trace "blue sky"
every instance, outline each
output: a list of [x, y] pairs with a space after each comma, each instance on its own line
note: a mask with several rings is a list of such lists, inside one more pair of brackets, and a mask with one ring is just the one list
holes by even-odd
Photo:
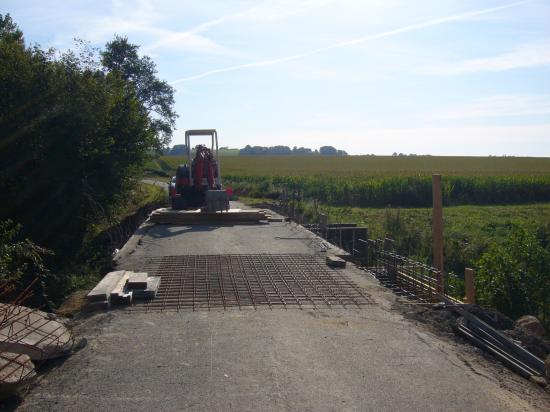
[[428, 153], [436, 155], [513, 155], [550, 156], [550, 0], [509, 2], [503, 1], [436, 0], [428, 1], [360, 0], [200, 1], [47, 1], [0, 0], [0, 14], [10, 13], [23, 30], [27, 41], [64, 50], [73, 46], [73, 38], [79, 37], [101, 47], [115, 34], [126, 35], [157, 63], [160, 76], [176, 87], [176, 108], [179, 116], [173, 143], [182, 143], [185, 129], [217, 128], [223, 146], [241, 147], [247, 144], [303, 146], [315, 148], [330, 144], [354, 154]]

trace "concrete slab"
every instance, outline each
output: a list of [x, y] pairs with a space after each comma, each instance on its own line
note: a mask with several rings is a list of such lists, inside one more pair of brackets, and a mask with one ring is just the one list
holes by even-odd
[[147, 287], [144, 289], [133, 289], [133, 299], [153, 299], [156, 295], [160, 286], [161, 278], [157, 276], [147, 277]]
[[23, 386], [28, 385], [36, 375], [33, 363], [28, 355], [8, 352], [0, 352], [0, 401], [4, 400], [15, 394], [17, 390]]
[[142, 270], [145, 262], [149, 257], [171, 255], [216, 254], [275, 254], [288, 253], [346, 255], [341, 249], [329, 244], [295, 223], [278, 222], [257, 225], [231, 225], [193, 226], [147, 225], [142, 226], [138, 240], [130, 240], [134, 248], [126, 248], [124, 252], [117, 255], [116, 266], [136, 271]]
[[0, 316], [6, 319], [3, 323], [0, 329], [0, 351], [6, 352], [10, 352], [28, 355], [33, 360], [42, 360], [54, 358], [62, 356], [71, 350], [74, 341], [71, 332], [61, 323], [50, 318], [48, 314], [44, 312], [20, 306], [7, 304], [0, 304]]
[[128, 289], [132, 290], [137, 289], [143, 289], [147, 288], [148, 280], [148, 278], [147, 273], [143, 272], [130, 272], [127, 284]]
[[88, 293], [87, 298], [88, 302], [95, 302], [110, 301], [110, 297], [111, 293], [120, 281], [125, 274], [125, 270], [117, 270], [119, 271], [110, 272]]
[[110, 294], [110, 300], [111, 304], [118, 305], [127, 304], [131, 303], [132, 299], [132, 294], [127, 289], [127, 283], [131, 272], [125, 271], [118, 281], [114, 288], [112, 290]]

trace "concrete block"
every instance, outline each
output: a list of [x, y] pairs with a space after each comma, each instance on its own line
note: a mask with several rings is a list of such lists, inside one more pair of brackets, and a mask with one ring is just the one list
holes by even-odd
[[326, 259], [326, 264], [331, 267], [336, 268], [345, 268], [346, 266], [346, 261], [336, 256], [327, 256]]
[[161, 279], [159, 276], [155, 276], [151, 277], [147, 277], [147, 289], [137, 289], [133, 290], [133, 299], [151, 299], [155, 297], [157, 292], [160, 285]]
[[130, 305], [133, 299], [133, 291], [128, 291], [130, 292], [114, 295], [111, 298], [111, 304], [114, 305]]
[[131, 272], [129, 276], [127, 286], [129, 290], [140, 289], [146, 289], [148, 284], [148, 278], [147, 273], [143, 272], [139, 272], [137, 273]]
[[132, 300], [132, 294], [127, 288], [127, 283], [131, 272], [125, 272], [111, 292], [110, 297], [111, 304], [130, 304]]
[[88, 302], [96, 302], [109, 301], [111, 293], [125, 273], [125, 271], [116, 271], [108, 273], [88, 294], [86, 298]]

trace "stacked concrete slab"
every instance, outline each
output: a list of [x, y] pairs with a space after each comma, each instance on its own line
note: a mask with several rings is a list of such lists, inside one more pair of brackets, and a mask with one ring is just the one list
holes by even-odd
[[151, 299], [155, 297], [160, 284], [160, 277], [149, 276], [144, 272], [135, 272], [122, 270], [108, 273], [87, 295], [87, 306], [88, 310], [108, 309], [113, 305], [124, 305], [131, 304], [133, 300], [140, 299]]

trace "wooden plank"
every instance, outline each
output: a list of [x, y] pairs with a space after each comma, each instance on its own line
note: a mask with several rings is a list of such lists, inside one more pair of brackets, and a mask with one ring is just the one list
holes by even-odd
[[233, 223], [248, 222], [258, 222], [262, 220], [268, 220], [269, 216], [264, 212], [257, 210], [245, 210], [233, 209], [228, 212], [218, 213], [203, 213], [196, 211], [175, 211], [167, 209], [158, 209], [151, 214], [150, 221], [154, 223], [169, 224], [193, 224], [229, 222]]
[[475, 274], [474, 270], [470, 268], [465, 268], [465, 288], [466, 294], [465, 299], [465, 303], [471, 304], [475, 304], [476, 302], [475, 282], [474, 281]]
[[433, 225], [432, 229], [433, 239], [433, 258], [434, 266], [439, 272], [438, 276], [437, 293], [443, 293], [444, 277], [444, 257], [443, 252], [444, 248], [443, 241], [444, 243], [443, 234], [443, 217], [442, 198], [441, 175], [435, 173], [432, 177], [433, 207]]

